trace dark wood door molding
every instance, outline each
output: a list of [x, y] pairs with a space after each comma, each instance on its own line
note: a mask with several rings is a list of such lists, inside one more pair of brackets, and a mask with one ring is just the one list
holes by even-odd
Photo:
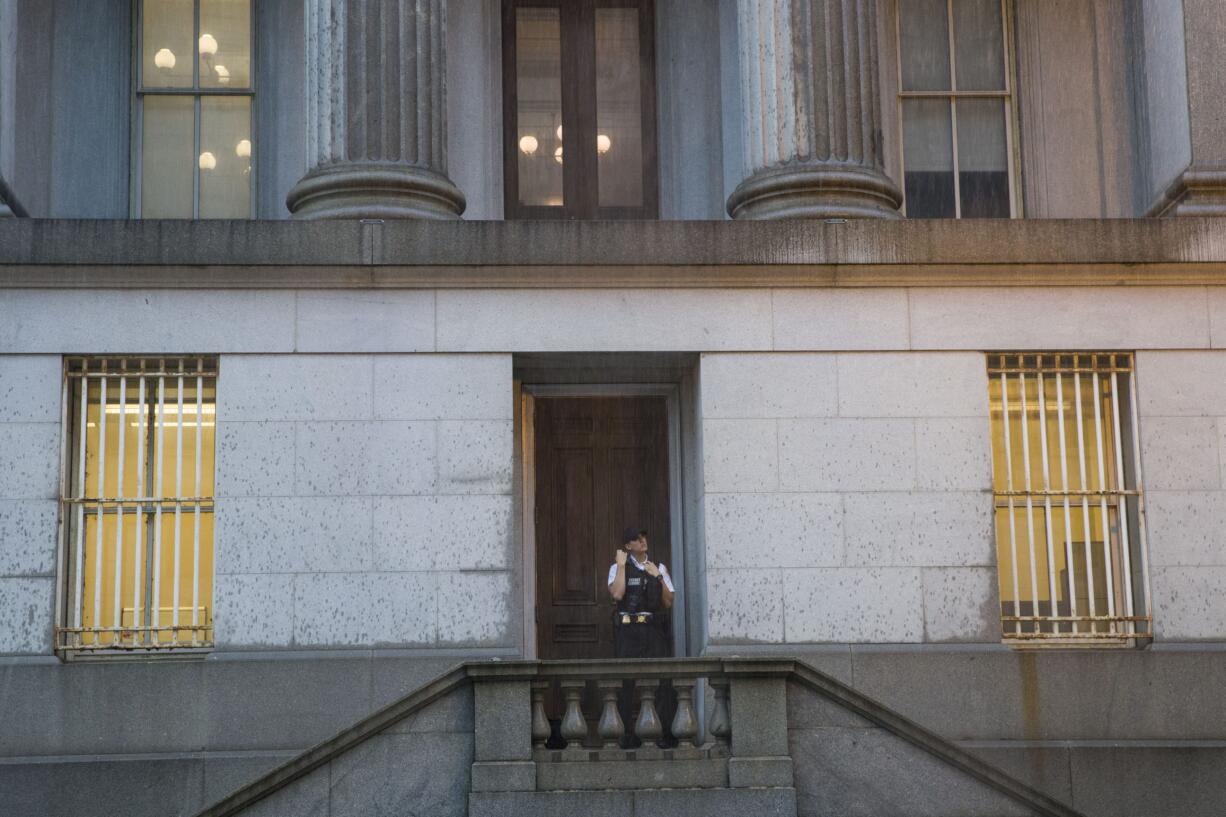
[[612, 602], [607, 592], [607, 573], [625, 527], [635, 525], [647, 528], [652, 560], [671, 563], [667, 405], [664, 397], [537, 398], [535, 406], [535, 459], [536, 601], [538, 656], [542, 659], [613, 658]]
[[[612, 219], [655, 220], [659, 210], [656, 82], [655, 75], [655, 0], [502, 0], [503, 137], [504, 219]], [[595, 20], [597, 8], [633, 8], [639, 11], [639, 61], [643, 196], [641, 207], [599, 206], [599, 189], [596, 146], [596, 107]], [[563, 206], [525, 205], [519, 200], [516, 10], [520, 8], [556, 8], [559, 12], [564, 172], [563, 173]]]

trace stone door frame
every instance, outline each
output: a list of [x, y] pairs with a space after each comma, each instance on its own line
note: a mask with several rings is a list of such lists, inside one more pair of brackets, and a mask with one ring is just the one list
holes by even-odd
[[680, 386], [672, 383], [566, 384], [525, 384], [520, 389], [518, 441], [521, 467], [520, 509], [522, 529], [521, 550], [523, 606], [523, 656], [528, 659], [537, 659], [536, 595], [535, 466], [535, 399], [539, 397], [665, 397], [667, 416], [669, 508], [670, 539], [673, 544], [669, 569], [677, 589], [671, 615], [674, 650], [677, 656], [689, 655], [684, 535], [680, 401]]

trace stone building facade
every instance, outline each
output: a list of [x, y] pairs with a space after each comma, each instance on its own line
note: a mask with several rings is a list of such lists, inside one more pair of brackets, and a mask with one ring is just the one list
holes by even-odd
[[[398, 700], [425, 706], [421, 685], [461, 662], [602, 656], [603, 574], [624, 525], [644, 524], [679, 587], [670, 630], [676, 657], [784, 659], [812, 668], [1046, 797], [1086, 815], [1219, 814], [1226, 803], [1226, 593], [1226, 223], [1225, 16], [1214, 0], [661, 0], [639, 3], [400, 0], [183, 0], [0, 0], [0, 215], [0, 318], [0, 807], [11, 815], [194, 814]], [[922, 767], [884, 749], [862, 761], [896, 788], [834, 773], [850, 721], [815, 723], [796, 689], [807, 669], [787, 677], [797, 814], [853, 805], [890, 814], [1015, 813], [953, 787], [924, 799]], [[444, 727], [397, 726], [400, 735], [429, 734], [402, 762], [368, 760], [320, 784], [326, 813], [410, 806], [364, 801], [336, 780], [419, 779], [438, 813], [466, 813], [478, 704], [454, 679]], [[613, 132], [568, 81], [605, 72], [566, 39], [594, 11], [636, 10], [634, 127]], [[543, 66], [561, 65], [558, 118], [527, 133], [547, 83], [528, 83]], [[570, 439], [598, 403], [631, 443]], [[620, 449], [666, 451], [657, 474], [632, 456], [624, 477], [601, 458]], [[250, 38], [235, 58], [207, 30], [212, 12]], [[644, 401], [661, 407], [653, 437], [615, 412]], [[215, 183], [235, 158], [205, 148], [225, 126], [241, 169]], [[562, 47], [527, 58], [533, 37], [553, 24]], [[600, 185], [642, 172], [630, 194]], [[626, 132], [639, 157], [614, 166]], [[594, 135], [598, 155], [564, 166]]]

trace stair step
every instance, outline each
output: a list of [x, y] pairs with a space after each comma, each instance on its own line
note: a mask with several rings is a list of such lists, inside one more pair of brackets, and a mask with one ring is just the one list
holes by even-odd
[[795, 788], [684, 788], [586, 791], [474, 792], [469, 795], [469, 817], [628, 817], [797, 817]]
[[677, 760], [537, 763], [537, 788], [541, 790], [594, 790], [613, 789], [618, 790], [680, 788], [723, 788], [729, 785], [728, 762], [726, 758], [712, 759], [687, 759]]

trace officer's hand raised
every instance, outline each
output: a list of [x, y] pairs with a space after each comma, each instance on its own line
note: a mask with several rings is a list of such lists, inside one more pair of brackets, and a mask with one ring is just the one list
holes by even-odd
[[619, 566], [624, 566], [626, 563], [628, 555], [627, 551], [621, 548], [616, 551], [616, 564]]
[[653, 577], [657, 577], [660, 575], [660, 571], [654, 563], [650, 561], [646, 561], [644, 565], [644, 569]]

